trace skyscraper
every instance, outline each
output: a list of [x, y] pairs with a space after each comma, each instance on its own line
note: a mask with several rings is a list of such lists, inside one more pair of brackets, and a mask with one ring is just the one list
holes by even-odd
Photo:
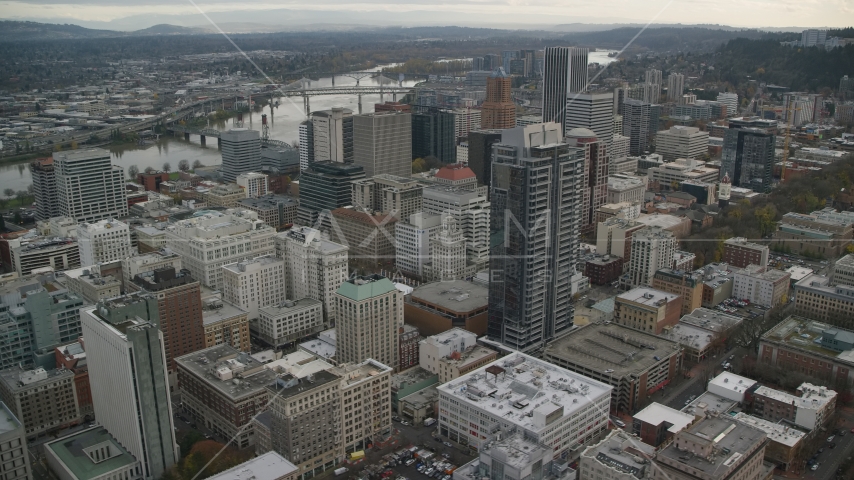
[[486, 99], [482, 105], [481, 128], [488, 129], [506, 129], [515, 127], [515, 105], [512, 100], [511, 96], [512, 92], [512, 85], [511, 78], [505, 74], [504, 70], [498, 69], [487, 79], [486, 92]]
[[53, 158], [49, 157], [35, 160], [29, 164], [33, 184], [33, 192], [36, 204], [36, 216], [37, 220], [47, 220], [51, 218], [60, 216], [55, 173]]
[[299, 139], [300, 171], [303, 171], [307, 169], [310, 163], [314, 162], [314, 147], [313, 124], [309, 119], [300, 123], [299, 128]]
[[233, 128], [220, 134], [222, 162], [220, 173], [223, 179], [228, 182], [234, 182], [238, 174], [246, 172], [257, 171], [261, 169], [261, 146], [260, 135], [258, 131], [245, 128]]
[[338, 313], [336, 328], [337, 337], [336, 350], [336, 359], [342, 363], [360, 363], [372, 358], [396, 369], [398, 362], [399, 327], [403, 326], [403, 294], [388, 278], [378, 275], [350, 278], [342, 283], [334, 296]]
[[567, 103], [565, 133], [575, 128], [583, 128], [592, 130], [600, 141], [609, 146], [612, 139], [614, 127], [613, 100], [613, 93], [584, 93], [571, 96]]
[[314, 162], [302, 174], [300, 180], [300, 203], [298, 209], [298, 218], [301, 225], [314, 226], [318, 220], [321, 213], [352, 204], [352, 181], [365, 178], [365, 171], [363, 167], [351, 164], [341, 164], [333, 162]]
[[420, 113], [411, 114], [411, 140], [412, 149], [411, 158], [422, 158], [430, 156], [436, 157], [443, 163], [451, 164], [456, 162], [456, 118], [453, 112], [432, 107], [425, 109]]
[[568, 131], [565, 140], [569, 146], [582, 149], [584, 156], [583, 178], [581, 182], [582, 196], [580, 219], [580, 229], [582, 234], [588, 235], [594, 232], [596, 225], [594, 220], [597, 209], [606, 203], [608, 194], [609, 156], [607, 144], [599, 139], [594, 132], [586, 128], [576, 128]]
[[158, 478], [178, 460], [179, 454], [176, 442], [169, 388], [163, 334], [156, 324], [147, 317], [147, 309], [139, 307], [138, 303], [146, 301], [138, 294], [103, 301], [96, 306], [85, 309], [81, 313], [95, 414], [99, 423], [142, 463], [145, 478]]
[[622, 103], [622, 110], [620, 113], [623, 117], [623, 136], [630, 138], [629, 147], [629, 151], [632, 156], [638, 156], [644, 154], [648, 149], [651, 135], [657, 132], [659, 115], [660, 109], [658, 105], [653, 105], [640, 100], [628, 99]]
[[645, 72], [645, 84], [649, 86], [648, 94], [648, 98], [643, 99], [649, 103], [657, 103], [660, 101], [662, 81], [662, 74], [661, 70], [654, 69], [650, 69]]
[[576, 47], [549, 47], [545, 48], [543, 83], [543, 122], [559, 122], [565, 132], [565, 111], [568, 100], [576, 94], [586, 91], [588, 79], [588, 49]]
[[59, 212], [61, 216], [70, 217], [79, 222], [123, 217], [128, 215], [128, 209], [123, 170], [119, 167], [111, 164], [111, 156], [108, 151], [101, 149], [89, 149], [64, 152], [57, 152], [53, 154]]
[[500, 141], [501, 137], [501, 130], [480, 130], [470, 132], [468, 138], [468, 165], [475, 173], [478, 183], [489, 186], [491, 181], [492, 145]]
[[493, 213], [498, 229], [493, 235], [497, 240], [490, 253], [490, 281], [488, 335], [510, 347], [525, 352], [537, 350], [556, 335], [572, 327], [574, 309], [571, 302], [571, 277], [576, 273], [580, 227], [581, 196], [584, 161], [581, 150], [568, 146], [562, 139], [562, 125], [550, 122], [505, 130], [500, 143], [494, 146], [495, 156], [492, 171], [491, 197]]
[[762, 129], [756, 128], [739, 128], [738, 124], [733, 123], [725, 132], [721, 163], [720, 178], [729, 175], [732, 181], [732, 186], [747, 188], [763, 193], [770, 190], [772, 182], [772, 175], [775, 158], [775, 136]]
[[352, 163], [353, 159], [353, 111], [343, 108], [334, 108], [329, 110], [311, 112], [313, 144], [313, 156], [315, 162], [330, 161], [340, 163]]
[[682, 96], [684, 92], [684, 74], [672, 73], [668, 77], [667, 102], [680, 103], [682, 100]]
[[[408, 113], [396, 112], [384, 112], [378, 113], [358, 115], [354, 116], [353, 130], [354, 134], [354, 165], [363, 167], [365, 175], [369, 177], [380, 174], [388, 174], [406, 177], [411, 176], [412, 146], [412, 134], [411, 129], [412, 115]], [[455, 127], [451, 118], [451, 130]]]

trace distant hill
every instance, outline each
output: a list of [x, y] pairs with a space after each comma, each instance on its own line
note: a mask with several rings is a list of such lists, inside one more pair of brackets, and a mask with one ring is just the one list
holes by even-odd
[[91, 29], [71, 24], [53, 24], [23, 21], [0, 21], [0, 41], [20, 41], [43, 40], [78, 39], [143, 36], [166, 35], [208, 34], [213, 32], [202, 28], [186, 27], [164, 24], [157, 25], [137, 31], [125, 32], [111, 30]]

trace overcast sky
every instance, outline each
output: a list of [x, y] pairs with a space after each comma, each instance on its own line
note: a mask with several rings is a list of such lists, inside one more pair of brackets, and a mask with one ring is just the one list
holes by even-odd
[[518, 22], [521, 28], [535, 24], [550, 25], [565, 23], [645, 23], [653, 20], [658, 23], [709, 24], [762, 27], [820, 26], [839, 27], [854, 25], [854, 0], [356, 0], [352, 3], [340, 0], [250, 0], [239, 2], [232, 0], [45, 0], [11, 1], [0, 0], [0, 18], [84, 24], [103, 22], [121, 23], [122, 19], [139, 18], [139, 29], [154, 23], [168, 23], [186, 25], [200, 25], [208, 21], [198, 13], [200, 9], [219, 19], [230, 14], [242, 22], [278, 23], [270, 17], [270, 11], [279, 9], [282, 26], [295, 20], [280, 9], [286, 8], [299, 12], [301, 23], [308, 16], [321, 22], [327, 17], [331, 23], [342, 23], [350, 12], [357, 23], [365, 23], [364, 18], [375, 19], [374, 24], [411, 24], [419, 19], [426, 25], [482, 25], [486, 23], [499, 23], [505, 26]]

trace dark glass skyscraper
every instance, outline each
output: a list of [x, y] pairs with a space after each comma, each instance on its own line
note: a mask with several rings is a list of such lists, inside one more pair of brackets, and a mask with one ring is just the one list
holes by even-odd
[[456, 163], [456, 141], [455, 118], [454, 113], [436, 108], [428, 108], [425, 112], [412, 114], [412, 158], [432, 156], [437, 158], [443, 163], [449, 164]]
[[728, 174], [732, 181], [733, 186], [749, 188], [757, 192], [768, 192], [772, 185], [772, 175], [775, 158], [775, 135], [759, 128], [741, 128], [736, 124], [731, 124], [729, 129], [725, 131], [720, 178]]

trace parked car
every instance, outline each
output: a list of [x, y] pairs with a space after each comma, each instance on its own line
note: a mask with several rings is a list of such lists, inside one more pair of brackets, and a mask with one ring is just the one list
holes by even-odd
[[407, 466], [410, 466], [416, 462], [416, 460], [414, 459], [410, 459], [405, 462], [406, 467]]
[[829, 443], [833, 441], [834, 437], [832, 434], [831, 436], [827, 438], [827, 442]]
[[443, 444], [444, 445], [447, 447], [451, 447], [452, 449], [453, 445], [450, 442], [444, 441]]
[[814, 464], [809, 468], [813, 471], [815, 471], [819, 468], [819, 464], [817, 463], [815, 464]]

